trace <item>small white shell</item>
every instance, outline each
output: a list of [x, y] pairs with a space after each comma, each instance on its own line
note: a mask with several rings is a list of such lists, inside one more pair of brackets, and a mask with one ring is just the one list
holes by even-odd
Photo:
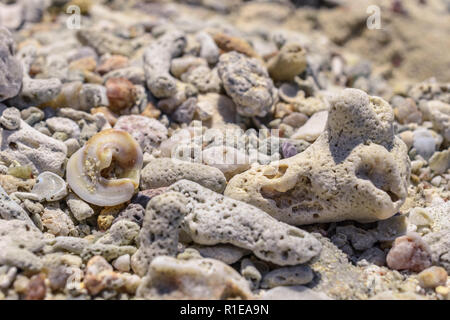
[[67, 195], [67, 185], [65, 181], [59, 176], [49, 171], [45, 171], [40, 174], [37, 178], [37, 182], [36, 183], [31, 191], [31, 193], [38, 195], [42, 200], [51, 201], [55, 201], [59, 200], [63, 198]]
[[67, 164], [67, 181], [72, 190], [83, 200], [92, 204], [100, 206], [114, 206], [130, 200], [139, 184], [140, 172], [143, 162], [143, 157], [141, 149], [139, 145], [128, 132], [115, 129], [108, 129], [100, 132], [90, 138], [84, 146], [72, 155]]

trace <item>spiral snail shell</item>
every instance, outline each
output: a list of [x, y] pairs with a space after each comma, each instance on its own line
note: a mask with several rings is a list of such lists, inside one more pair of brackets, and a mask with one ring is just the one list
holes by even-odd
[[115, 129], [108, 129], [100, 132], [95, 135], [88, 140], [85, 145], [72, 155], [67, 164], [67, 181], [70, 187], [81, 199], [92, 204], [100, 206], [114, 206], [130, 200], [139, 184], [140, 173], [143, 163], [143, 158], [141, 149], [139, 145], [128, 132]]

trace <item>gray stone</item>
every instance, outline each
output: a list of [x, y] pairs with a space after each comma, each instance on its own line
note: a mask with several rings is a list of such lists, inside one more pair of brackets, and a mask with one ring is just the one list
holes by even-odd
[[0, 116], [0, 124], [4, 127], [9, 130], [14, 130], [19, 128], [21, 119], [21, 115], [19, 110], [15, 108], [8, 108], [3, 111], [1, 118]]
[[39, 258], [35, 254], [43, 248], [45, 244], [43, 234], [36, 228], [32, 227], [24, 221], [16, 220], [7, 221], [5, 220], [0, 220], [0, 265], [4, 265], [13, 266], [26, 271], [38, 272], [42, 267], [42, 263]]
[[218, 68], [218, 72], [227, 93], [236, 105], [238, 114], [249, 117], [256, 116], [264, 117], [269, 112], [272, 106], [277, 100], [276, 90], [271, 80], [265, 67], [259, 61], [254, 58], [249, 58], [242, 54], [233, 51], [228, 53], [222, 54], [219, 59]]
[[0, 159], [7, 164], [17, 161], [22, 165], [27, 165], [31, 167], [35, 176], [45, 171], [49, 171], [62, 176], [64, 172], [67, 149], [64, 143], [47, 136], [34, 129], [22, 120], [19, 130], [4, 130], [0, 133], [2, 144], [1, 146]]
[[153, 299], [230, 299], [249, 299], [253, 297], [245, 279], [231, 267], [217, 260], [211, 259], [197, 259], [181, 260], [166, 256], [159, 256], [152, 261], [149, 268], [149, 273], [143, 280], [137, 291], [138, 298]]
[[351, 243], [353, 247], [357, 250], [365, 250], [370, 248], [374, 245], [377, 240], [371, 232], [356, 227], [352, 225], [337, 227], [336, 229], [336, 233], [344, 234]]
[[261, 284], [261, 288], [272, 288], [281, 286], [303, 285], [312, 282], [314, 275], [310, 267], [306, 265], [300, 265], [298, 266], [287, 267], [276, 269], [264, 275]]
[[194, 182], [182, 180], [170, 186], [168, 190], [179, 192], [187, 197], [189, 212], [184, 219], [182, 227], [192, 238], [195, 243], [206, 245], [214, 245], [220, 243], [227, 243], [250, 250], [259, 258], [280, 265], [293, 265], [305, 263], [320, 253], [321, 245], [314, 237], [302, 230], [278, 221], [261, 210], [257, 208], [214, 192]]
[[131, 221], [126, 220], [122, 220], [114, 223], [106, 233], [106, 234], [97, 240], [96, 243], [103, 244], [111, 244], [119, 246], [132, 245], [137, 237], [139, 233], [140, 229], [138, 225]]
[[207, 188], [217, 192], [222, 193], [226, 185], [226, 180], [224, 174], [218, 169], [211, 166], [174, 159], [164, 158], [157, 158], [150, 161], [141, 172], [141, 179], [140, 183], [141, 189], [150, 189], [169, 186], [180, 180], [186, 179], [198, 183]]
[[153, 149], [158, 147], [163, 140], [167, 139], [167, 128], [161, 123], [158, 120], [138, 115], [120, 116], [113, 128], [126, 131], [138, 142], [141, 147], [143, 152], [147, 152], [151, 153]]
[[186, 38], [184, 34], [178, 31], [169, 31], [147, 47], [144, 53], [144, 69], [147, 86], [154, 96], [158, 98], [164, 98], [174, 96], [177, 90], [176, 80], [169, 72], [172, 58], [179, 56], [182, 52], [186, 45]]
[[9, 197], [5, 190], [0, 185], [0, 218], [7, 220], [19, 220], [23, 221], [31, 227], [35, 227], [32, 221], [28, 215], [25, 210]]
[[79, 198], [79, 197], [72, 193], [71, 193], [66, 197], [66, 202], [70, 210], [73, 215], [78, 221], [82, 221], [94, 215], [94, 210], [89, 206], [90, 205]]
[[22, 83], [22, 68], [21, 64], [14, 56], [14, 42], [10, 32], [4, 27], [0, 27], [0, 101], [6, 100], [15, 96], [19, 93]]
[[177, 193], [169, 192], [152, 198], [148, 204], [146, 209], [146, 213], [141, 231], [139, 235], [139, 240], [140, 246], [136, 254], [132, 256], [132, 267], [134, 272], [143, 277], [147, 272], [148, 266], [155, 257], [163, 255], [176, 256], [178, 249], [178, 230], [182, 220], [187, 211], [186, 207], [187, 203], [184, 197]]
[[436, 142], [431, 132], [425, 129], [420, 129], [415, 131], [414, 130], [413, 139], [413, 146], [419, 155], [420, 155], [426, 160], [427, 160], [435, 153], [436, 147]]

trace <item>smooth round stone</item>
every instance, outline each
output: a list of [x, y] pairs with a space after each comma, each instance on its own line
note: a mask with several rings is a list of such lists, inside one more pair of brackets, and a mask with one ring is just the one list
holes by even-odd
[[416, 149], [417, 153], [427, 160], [434, 154], [436, 147], [436, 142], [431, 132], [425, 129], [421, 129], [414, 131], [413, 143], [413, 147]]

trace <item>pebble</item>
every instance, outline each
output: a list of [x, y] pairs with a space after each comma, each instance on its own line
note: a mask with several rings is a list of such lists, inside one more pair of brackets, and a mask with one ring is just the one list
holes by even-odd
[[15, 51], [15, 47], [13, 39], [11, 34], [6, 27], [0, 26], [0, 96], [0, 101], [3, 101], [9, 98], [16, 96], [19, 92], [21, 88], [22, 82], [22, 68], [20, 62], [14, 57]]
[[432, 265], [431, 254], [431, 250], [425, 241], [417, 233], [410, 233], [396, 239], [392, 247], [387, 256], [387, 264], [391, 269], [400, 270], [408, 270], [416, 272], [419, 272], [427, 268]]
[[413, 146], [416, 150], [418, 154], [422, 156], [425, 160], [427, 160], [435, 153], [436, 147], [436, 142], [431, 132], [425, 129], [418, 129], [420, 130], [415, 130], [413, 134]]
[[196, 182], [214, 191], [222, 193], [225, 188], [226, 182], [224, 174], [218, 169], [211, 166], [174, 159], [162, 158], [157, 159], [152, 159], [144, 168], [141, 173], [141, 178], [140, 185], [142, 190], [149, 189], [153, 189], [163, 187], [167, 187], [176, 182], [185, 179]]
[[441, 267], [433, 266], [426, 269], [419, 273], [418, 277], [420, 286], [424, 288], [436, 288], [439, 286], [445, 286], [447, 281], [447, 277], [448, 277], [446, 270]]
[[130, 265], [130, 261], [131, 259], [129, 254], [126, 254], [119, 257], [112, 262], [113, 267], [122, 272], [129, 272], [131, 268]]
[[113, 128], [126, 131], [139, 143], [141, 147], [143, 152], [151, 152], [152, 149], [159, 146], [161, 142], [167, 139], [167, 128], [162, 124], [158, 120], [138, 115], [128, 115], [119, 117]]
[[211, 259], [202, 259], [180, 260], [166, 256], [159, 256], [153, 260], [149, 268], [149, 274], [138, 289], [137, 294], [139, 297], [149, 299], [178, 299], [184, 297], [191, 299], [226, 299], [231, 297], [245, 299], [249, 299], [253, 297], [246, 280], [232, 268], [225, 264], [217, 260]]
[[105, 86], [107, 91], [107, 95], [109, 103], [108, 107], [114, 112], [119, 112], [125, 109], [131, 108], [136, 101], [137, 92], [133, 83], [125, 78], [110, 78], [106, 81]]
[[220, 56], [218, 66], [218, 71], [226, 92], [231, 97], [237, 108], [237, 111], [240, 115], [249, 117], [254, 116], [264, 117], [269, 111], [272, 106], [276, 101], [276, 91], [266, 69], [258, 60], [249, 58], [242, 54], [235, 52], [229, 52]]
[[265, 274], [261, 282], [261, 288], [272, 288], [281, 286], [285, 286], [302, 285], [307, 284], [312, 281], [314, 276], [313, 272], [309, 266], [305, 265], [299, 265], [301, 266], [286, 267], [277, 269]]
[[[197, 244], [212, 245], [220, 243], [228, 243], [251, 251], [259, 258], [282, 266], [299, 264], [308, 261], [317, 255], [320, 251], [321, 246], [313, 236], [302, 230], [277, 221], [260, 209], [244, 203], [221, 195], [188, 180], [182, 180], [170, 186], [168, 190], [179, 192], [186, 196], [190, 208], [195, 208], [184, 217], [183, 227]], [[272, 232], [267, 232], [269, 224]]]
[[249, 57], [256, 58], [259, 56], [249, 44], [248, 42], [243, 39], [238, 37], [234, 37], [223, 33], [217, 33], [212, 36], [218, 48], [224, 52], [230, 52], [234, 51], [245, 55]]
[[309, 118], [304, 125], [299, 128], [291, 137], [293, 139], [302, 139], [311, 142], [315, 141], [318, 137], [325, 129], [327, 121], [328, 115], [328, 111], [321, 111], [316, 113]]
[[66, 197], [66, 202], [70, 210], [73, 215], [78, 221], [82, 221], [94, 215], [94, 210], [85, 202], [72, 193], [71, 193]]

